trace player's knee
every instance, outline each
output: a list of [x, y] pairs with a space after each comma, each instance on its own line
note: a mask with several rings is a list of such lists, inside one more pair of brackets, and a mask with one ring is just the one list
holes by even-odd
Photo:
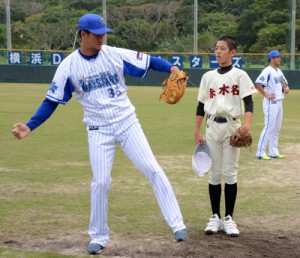
[[224, 175], [224, 182], [227, 184], [235, 184], [237, 181], [237, 172], [234, 172], [230, 174], [229, 173], [225, 174]]
[[216, 185], [221, 184], [222, 180], [222, 172], [220, 171], [215, 171], [211, 170], [209, 173], [209, 183], [213, 185]]
[[96, 179], [97, 180], [93, 179], [92, 184], [92, 188], [101, 190], [108, 191], [110, 187], [111, 181], [110, 179], [106, 180]]

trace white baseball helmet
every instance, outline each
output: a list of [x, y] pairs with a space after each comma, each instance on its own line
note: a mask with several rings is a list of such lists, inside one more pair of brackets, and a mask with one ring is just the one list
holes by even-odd
[[205, 145], [203, 147], [199, 144], [198, 144], [192, 157], [192, 171], [197, 175], [201, 177], [202, 177], [210, 170], [212, 163], [212, 161], [210, 155], [209, 147], [205, 142]]

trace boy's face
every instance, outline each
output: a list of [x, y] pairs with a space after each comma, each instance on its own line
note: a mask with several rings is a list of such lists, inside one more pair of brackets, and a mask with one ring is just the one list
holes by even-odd
[[215, 53], [218, 64], [222, 67], [224, 67], [228, 66], [232, 64], [232, 59], [235, 54], [236, 54], [236, 49], [230, 50], [227, 44], [227, 42], [223, 41], [217, 41], [215, 48]]

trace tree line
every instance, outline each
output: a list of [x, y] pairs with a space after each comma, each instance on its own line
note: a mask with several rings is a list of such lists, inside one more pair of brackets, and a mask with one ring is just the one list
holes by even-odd
[[[275, 48], [284, 53], [290, 53], [292, 0], [198, 0], [198, 53], [212, 52], [216, 38], [225, 35], [235, 36], [239, 44], [238, 52], [251, 53], [263, 53]], [[107, 36], [107, 44], [115, 46], [150, 52], [192, 52], [194, 37], [194, 0], [106, 0], [107, 26], [115, 31]], [[10, 0], [12, 43], [13, 49], [55, 50], [70, 50], [79, 47], [79, 40], [77, 36], [77, 24], [79, 17], [88, 12], [102, 14], [102, 0]], [[5, 0], [0, 0], [0, 48], [6, 48], [6, 18]], [[300, 10], [299, 0], [296, 5], [296, 52], [300, 47], [300, 18], [298, 14]]]

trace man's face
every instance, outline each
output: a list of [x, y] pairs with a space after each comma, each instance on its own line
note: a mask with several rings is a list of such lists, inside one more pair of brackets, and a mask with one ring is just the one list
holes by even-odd
[[272, 58], [273, 60], [273, 65], [277, 67], [281, 64], [281, 57], [279, 56], [277, 57]]
[[228, 66], [232, 64], [232, 57], [236, 54], [236, 50], [230, 50], [227, 44], [227, 42], [223, 41], [217, 41], [215, 48], [215, 53], [217, 61], [221, 67], [225, 67]]
[[83, 32], [81, 36], [82, 40], [82, 47], [91, 54], [95, 53], [101, 50], [103, 43], [105, 34], [95, 35], [97, 34]]

